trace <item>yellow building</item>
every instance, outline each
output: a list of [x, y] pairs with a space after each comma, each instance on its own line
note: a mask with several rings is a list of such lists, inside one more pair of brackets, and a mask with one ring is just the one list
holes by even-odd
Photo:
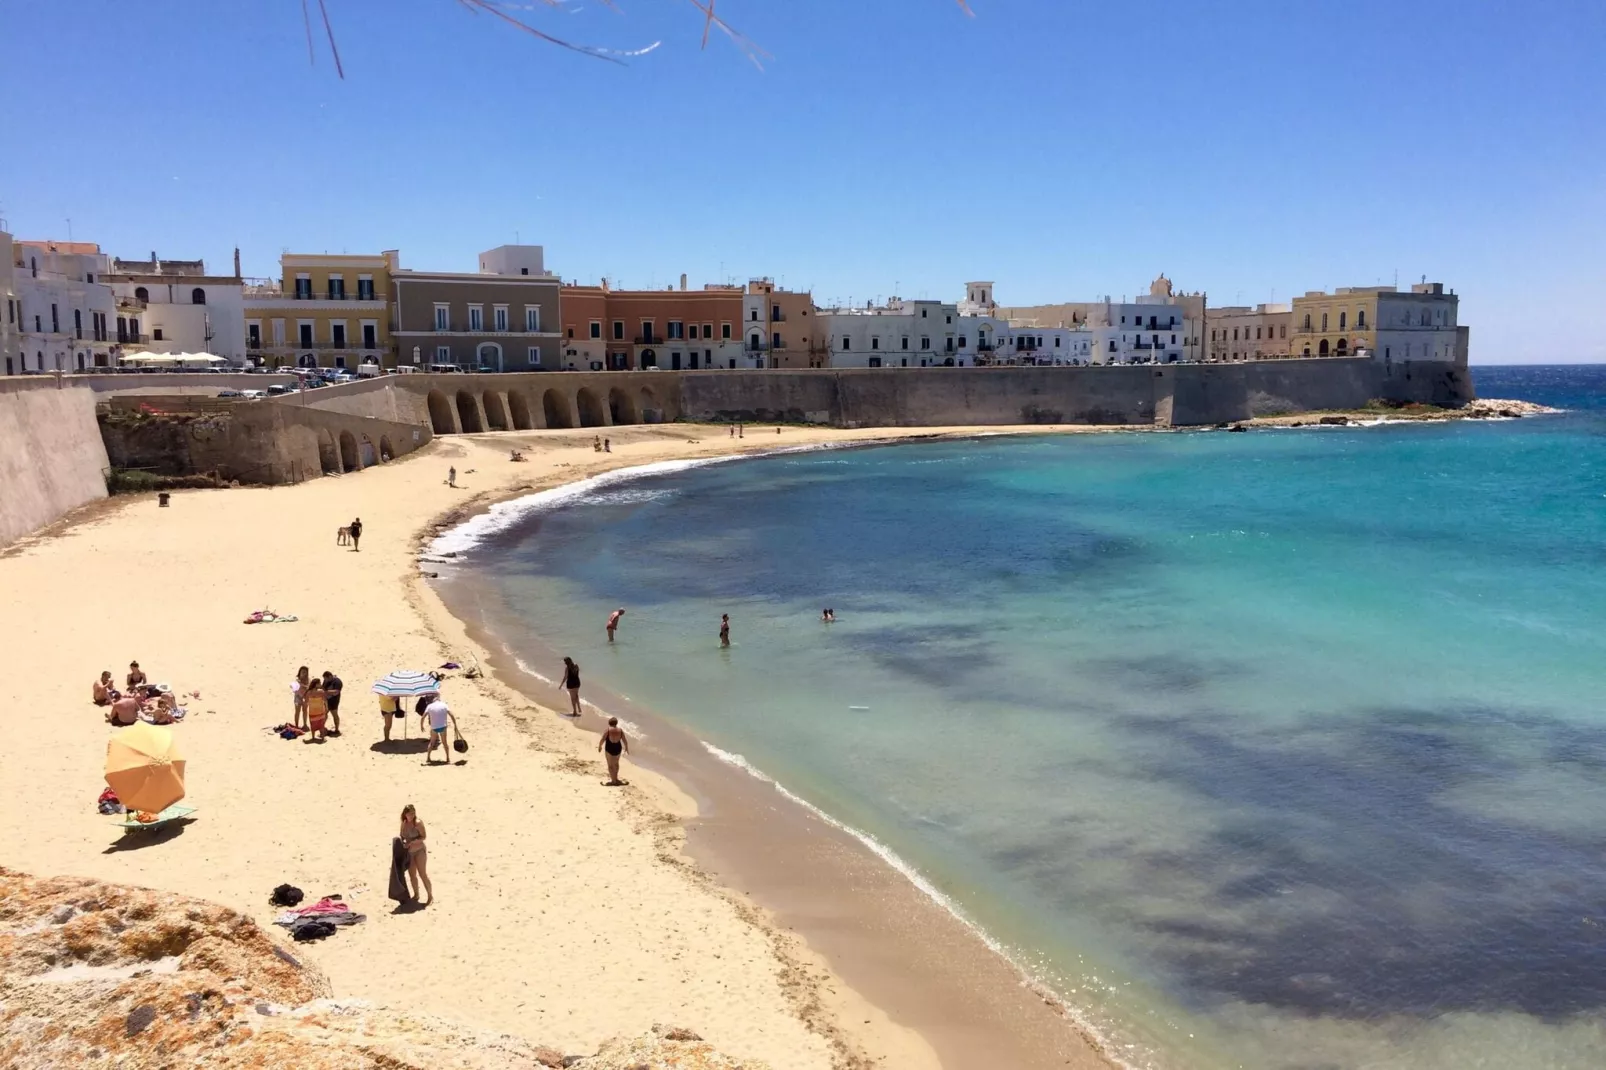
[[391, 331], [394, 290], [390, 278], [399, 268], [399, 253], [393, 249], [378, 255], [338, 255], [286, 254], [282, 256], [280, 280], [254, 280], [244, 288], [247, 356], [252, 363], [267, 367], [293, 366], [356, 369], [362, 362], [393, 366], [395, 362]]
[[1293, 299], [1290, 355], [1297, 357], [1351, 356], [1362, 350], [1386, 361], [1401, 360], [1455, 361], [1458, 343], [1458, 297], [1439, 283], [1424, 280], [1406, 292], [1392, 286], [1340, 287], [1330, 295], [1317, 290]]

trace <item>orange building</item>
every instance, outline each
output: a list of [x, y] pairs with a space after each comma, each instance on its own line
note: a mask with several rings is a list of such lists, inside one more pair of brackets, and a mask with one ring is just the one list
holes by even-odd
[[811, 293], [785, 290], [777, 287], [772, 279], [766, 277], [749, 280], [745, 303], [742, 331], [746, 338], [748, 363], [740, 366], [780, 368], [824, 367], [828, 362], [828, 354], [823, 339], [816, 339], [813, 325], [815, 308]]
[[737, 286], [706, 285], [700, 290], [687, 290], [683, 275], [680, 289], [650, 290], [613, 290], [604, 278], [599, 286], [564, 285], [559, 308], [563, 327], [562, 352], [564, 370], [631, 370], [657, 367], [672, 370], [743, 366], [742, 318], [743, 290]]

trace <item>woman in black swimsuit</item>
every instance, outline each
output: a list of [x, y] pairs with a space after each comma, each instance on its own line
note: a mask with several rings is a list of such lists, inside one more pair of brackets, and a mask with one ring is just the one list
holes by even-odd
[[568, 656], [563, 658], [564, 664], [563, 676], [559, 686], [567, 690], [571, 701], [571, 711], [569, 715], [577, 718], [581, 716], [580, 687], [581, 683], [578, 665]]
[[617, 717], [609, 717], [608, 726], [599, 740], [598, 749], [604, 751], [609, 775], [608, 786], [617, 786], [621, 784], [618, 774], [621, 753], [628, 752], [628, 739], [623, 729], [619, 728]]

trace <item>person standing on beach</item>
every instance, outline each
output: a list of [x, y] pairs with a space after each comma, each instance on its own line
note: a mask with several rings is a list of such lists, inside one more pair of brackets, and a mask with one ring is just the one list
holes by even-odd
[[448, 480], [447, 481], [449, 487], [456, 487], [456, 473], [455, 466], [449, 466]]
[[581, 684], [579, 666], [571, 657], [565, 656], [563, 674], [559, 686], [567, 690], [571, 701], [571, 711], [569, 715], [578, 718], [582, 713], [580, 691]]
[[729, 428], [729, 437], [735, 437], [736, 434], [736, 430], [734, 426]]
[[606, 625], [607, 638], [610, 643], [614, 642], [616, 630], [620, 620], [626, 611], [624, 607], [619, 607], [609, 615]]
[[360, 518], [355, 518], [349, 526], [349, 533], [352, 545], [353, 551], [360, 551], [360, 539], [362, 532], [362, 523]]
[[299, 728], [305, 728], [306, 698], [310, 682], [309, 669], [305, 666], [300, 666], [291, 687], [293, 698], [293, 709], [294, 727]]
[[604, 751], [609, 777], [607, 786], [618, 786], [622, 784], [618, 775], [619, 771], [620, 755], [628, 752], [628, 738], [624, 730], [618, 726], [618, 717], [609, 717], [608, 726], [599, 739], [598, 750]]
[[603, 442], [603, 451], [606, 453], [611, 453], [611, 438], [605, 438]]
[[448, 765], [452, 765], [452, 753], [448, 744], [447, 735], [448, 724], [456, 732], [455, 715], [451, 714], [444, 700], [437, 696], [424, 710], [428, 720], [430, 734], [425, 764], [433, 764], [433, 754], [438, 742], [443, 752], [444, 761]]
[[408, 870], [413, 900], [418, 901], [418, 888], [420, 880], [429, 898], [420, 905], [428, 905], [433, 902], [433, 890], [427, 871], [427, 861], [426, 830], [422, 821], [418, 819], [414, 805], [407, 804], [401, 814], [400, 838], [409, 853]]
[[322, 674], [322, 683], [328, 711], [333, 727], [328, 734], [338, 737], [340, 733], [340, 723], [339, 710], [341, 694], [343, 683], [333, 672], [325, 670]]
[[730, 624], [728, 614], [722, 614], [719, 635], [721, 647], [730, 647]]

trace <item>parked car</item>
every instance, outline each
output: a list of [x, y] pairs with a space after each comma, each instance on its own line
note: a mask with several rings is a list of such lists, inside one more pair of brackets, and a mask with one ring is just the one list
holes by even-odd
[[275, 384], [268, 387], [266, 392], [268, 396], [281, 396], [293, 392], [298, 388], [287, 385]]
[[256, 400], [267, 396], [267, 392], [259, 389], [249, 389], [240, 392], [240, 396], [245, 400]]
[[242, 392], [236, 390], [227, 389], [218, 391], [217, 398], [239, 398], [243, 396]]

